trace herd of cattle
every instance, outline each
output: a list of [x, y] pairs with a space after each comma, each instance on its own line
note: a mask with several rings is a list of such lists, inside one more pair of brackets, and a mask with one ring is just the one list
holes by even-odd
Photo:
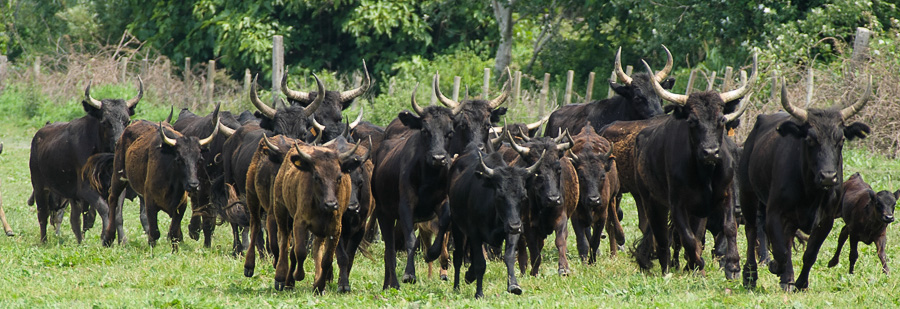
[[[42, 243], [46, 241], [48, 221], [58, 230], [64, 208], [70, 206], [70, 224], [79, 244], [99, 213], [103, 246], [126, 242], [121, 211], [124, 199], [140, 198], [142, 224], [152, 247], [160, 237], [156, 217], [161, 210], [173, 219], [167, 235], [175, 251], [183, 239], [181, 225], [190, 200], [189, 235], [209, 246], [217, 220], [232, 224], [235, 254], [246, 249], [244, 276], [253, 277], [257, 253], [272, 256], [275, 290], [291, 288], [306, 276], [303, 265], [311, 247], [315, 262], [313, 289], [320, 294], [333, 278], [332, 261], [337, 254], [339, 292], [350, 291], [349, 274], [357, 252], [378, 225], [384, 244], [384, 289], [400, 287], [396, 267], [398, 249], [408, 254], [401, 282], [416, 283], [415, 257], [420, 250], [428, 263], [441, 258], [441, 277], [445, 280], [449, 261], [454, 263], [454, 288], [458, 290], [462, 261], [471, 261], [464, 281], [477, 281], [476, 297], [481, 297], [487, 256], [501, 255], [507, 269], [508, 293], [521, 294], [514, 266], [537, 275], [545, 239], [553, 232], [559, 255], [558, 274], [569, 274], [566, 246], [569, 219], [575, 232], [579, 257], [590, 264], [596, 261], [601, 239], [609, 239], [610, 256], [624, 249], [621, 202], [623, 193], [630, 192], [636, 203], [641, 233], [631, 252], [640, 268], [648, 271], [656, 258], [663, 273], [679, 265], [679, 252], [683, 248], [687, 270], [703, 272], [706, 264], [701, 255], [707, 230], [715, 237], [714, 253], [729, 280], [742, 275], [744, 285], [751, 289], [757, 283], [757, 256], [780, 278], [782, 290], [807, 289], [810, 269], [837, 216], [848, 224], [841, 231], [838, 251], [828, 265], [836, 266], [843, 241], [850, 237], [850, 273], [857, 258], [857, 242], [876, 243], [885, 274], [885, 232], [900, 192], [875, 192], [856, 174], [843, 184], [841, 149], [846, 139], [864, 138], [871, 128], [850, 118], [865, 106], [871, 92], [871, 77], [865, 94], [850, 106], [824, 109], [794, 107], [788, 100], [782, 83], [781, 103], [785, 112], [759, 116], [745, 142], [737, 141], [729, 134], [748, 105], [740, 102], [758, 80], [755, 56], [750, 77], [742, 70], [740, 87], [726, 92], [705, 91], [682, 95], [669, 92], [674, 84], [671, 53], [663, 70], [656, 73], [644, 62], [647, 73], [625, 74], [621, 68], [620, 49], [614, 63], [620, 83], [609, 82], [617, 95], [609, 99], [563, 106], [538, 123], [495, 126], [505, 114], [509, 83], [497, 98], [454, 101], [441, 94], [437, 73], [433, 79], [434, 94], [442, 105], [420, 107], [413, 88], [410, 110], [404, 110], [384, 129], [358, 118], [350, 124], [340, 114], [372, 85], [368, 72], [361, 87], [343, 91], [328, 91], [319, 79], [314, 93], [288, 89], [286, 74], [280, 83], [289, 103], [272, 107], [259, 100], [255, 79], [249, 96], [257, 111], [234, 114], [218, 109], [203, 117], [183, 109], [174, 123], [130, 119], [144, 92], [141, 80], [135, 99], [93, 99], [89, 82], [82, 103], [86, 115], [73, 121], [48, 124], [36, 133], [31, 144], [30, 169]], [[808, 237], [802, 268], [795, 282], [791, 250], [795, 239]], [[746, 261], [741, 270], [736, 239], [739, 221], [744, 223], [747, 240]], [[543, 122], [547, 122], [543, 136], [538, 136]]]

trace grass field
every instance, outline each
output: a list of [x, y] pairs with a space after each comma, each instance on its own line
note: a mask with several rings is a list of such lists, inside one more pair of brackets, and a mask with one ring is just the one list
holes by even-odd
[[[525, 294], [517, 296], [505, 292], [505, 268], [501, 262], [489, 262], [485, 282], [485, 299], [473, 300], [474, 285], [463, 285], [459, 293], [452, 290], [452, 284], [429, 276], [420, 254], [417, 263], [418, 284], [402, 284], [400, 290], [381, 291], [383, 246], [379, 241], [370, 247], [375, 260], [359, 257], [351, 275], [352, 292], [345, 295], [335, 293], [336, 283], [328, 284], [325, 295], [317, 296], [312, 293], [310, 278], [298, 283], [294, 291], [277, 292], [272, 288], [274, 271], [268, 258], [259, 264], [254, 278], [243, 277], [242, 260], [230, 255], [230, 227], [218, 226], [212, 248], [204, 248], [201, 243], [190, 239], [181, 244], [181, 252], [173, 253], [164, 238], [157, 248], [150, 248], [140, 228], [137, 205], [132, 203], [125, 206], [125, 227], [130, 242], [107, 249], [99, 244], [100, 223], [87, 232], [84, 244], [77, 245], [66, 219], [60, 237], [51, 235], [46, 244], [40, 244], [36, 210], [25, 203], [31, 191], [28, 163], [29, 145], [35, 129], [4, 121], [0, 126], [0, 139], [5, 145], [0, 161], [3, 206], [17, 236], [0, 238], [0, 307], [299, 307], [578, 307], [851, 307], [900, 307], [900, 283], [896, 272], [889, 276], [883, 275], [873, 246], [861, 245], [856, 275], [847, 275], [847, 248], [843, 253], [840, 265], [834, 268], [825, 267], [835, 249], [837, 236], [844, 223], [838, 219], [812, 270], [810, 289], [803, 293], [785, 294], [778, 288], [778, 278], [761, 267], [759, 288], [753, 291], [744, 290], [740, 280], [726, 281], [716, 262], [711, 264], [708, 249], [704, 254], [708, 267], [706, 276], [680, 271], [661, 276], [658, 266], [649, 274], [640, 272], [628, 253], [610, 259], [606, 243], [601, 244], [601, 255], [596, 266], [579, 263], [572, 232], [569, 239], [569, 257], [574, 274], [568, 277], [556, 276], [557, 253], [550, 240], [545, 247], [543, 268], [537, 277], [518, 276]], [[877, 190], [897, 189], [900, 185], [893, 181], [900, 164], [878, 154], [849, 148], [845, 153], [845, 178], [857, 171]], [[626, 196], [624, 225], [629, 245], [638, 235], [634, 203]], [[887, 254], [895, 271], [900, 271], [897, 226], [890, 226]], [[169, 221], [166, 215], [160, 214], [161, 231], [166, 231]], [[740, 248], [746, 248], [742, 227], [737, 238]], [[794, 253], [794, 265], [799, 273], [800, 253]], [[311, 274], [312, 261], [308, 259], [305, 268]]]

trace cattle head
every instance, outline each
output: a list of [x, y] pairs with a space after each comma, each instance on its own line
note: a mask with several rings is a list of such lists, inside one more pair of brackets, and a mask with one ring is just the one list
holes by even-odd
[[314, 100], [306, 107], [297, 105], [293, 106], [289, 106], [277, 109], [270, 107], [261, 101], [258, 96], [257, 91], [258, 86], [255, 78], [251, 87], [251, 91], [250, 95], [251, 101], [259, 111], [261, 116], [260, 127], [288, 137], [302, 140], [306, 142], [311, 142], [316, 136], [310, 131], [313, 129], [317, 132], [323, 132], [324, 126], [318, 123], [312, 116], [320, 106], [324, 99], [325, 95], [325, 87], [315, 74], [313, 74], [319, 90]]
[[348, 190], [350, 180], [348, 174], [360, 166], [362, 162], [355, 154], [356, 147], [348, 151], [339, 153], [324, 147], [312, 147], [305, 151], [299, 149], [298, 144], [294, 144], [294, 152], [290, 152], [288, 156], [293, 167], [306, 174], [309, 180], [307, 190], [311, 190], [312, 195], [305, 198], [311, 199], [314, 206], [323, 212], [340, 211], [340, 206], [338, 198], [339, 190]]
[[[742, 87], [723, 93], [718, 93], [714, 91], [694, 92], [689, 95], [682, 95], [669, 92], [662, 87], [655, 79], [651, 81], [654, 90], [660, 98], [675, 103], [671, 108], [675, 119], [686, 121], [689, 128], [690, 141], [694, 157], [703, 163], [711, 165], [717, 163], [721, 155], [721, 144], [723, 143], [726, 123], [730, 122], [736, 119], [746, 110], [746, 106], [742, 106], [732, 113], [724, 114], [726, 103], [734, 101], [748, 93], [757, 76], [757, 59], [754, 54], [753, 71], [749, 83], [746, 77], [746, 72], [742, 71]], [[647, 63], [643, 62], [646, 69], [652, 74], [652, 70]]]
[[900, 199], [900, 189], [892, 193], [889, 191], [885, 190], [875, 193], [870, 190], [871, 203], [874, 203], [874, 208], [880, 218], [879, 219], [885, 223], [892, 223], [894, 220], [894, 211], [897, 200]]
[[453, 121], [455, 134], [450, 141], [449, 151], [453, 154], [461, 153], [470, 142], [474, 142], [481, 150], [489, 140], [489, 131], [492, 127], [492, 123], [499, 122], [501, 116], [505, 114], [508, 109], [499, 107], [506, 99], [509, 95], [510, 84], [508, 79], [504, 85], [503, 90], [500, 95], [490, 101], [484, 100], [466, 100], [461, 103], [448, 98], [441, 93], [439, 85], [439, 74], [434, 74], [433, 85], [434, 93], [441, 103], [452, 109], [454, 114]]
[[[562, 205], [563, 200], [560, 188], [562, 167], [560, 161], [562, 156], [560, 154], [568, 150], [572, 147], [573, 143], [571, 136], [567, 133], [556, 138], [546, 137], [537, 137], [522, 145], [518, 145], [509, 133], [506, 134], [508, 140], [515, 151], [519, 153], [520, 166], [526, 165], [531, 166], [536, 165], [538, 172], [529, 174], [527, 181], [528, 187], [533, 189], [537, 196], [535, 201], [546, 207], [558, 207]], [[563, 142], [566, 138], [569, 141]]]
[[610, 87], [619, 95], [625, 98], [637, 112], [635, 119], [647, 119], [663, 113], [661, 98], [657, 95], [651, 82], [659, 83], [665, 89], [671, 89], [674, 85], [675, 79], [668, 76], [673, 66], [673, 57], [667, 48], [663, 44], [663, 47], [667, 54], [667, 62], [663, 70], [654, 74], [637, 73], [630, 76], [623, 71], [621, 63], [621, 47], [618, 49], [615, 60], [615, 72], [623, 84], [616, 83], [612, 80], [609, 81]]
[[296, 103], [301, 106], [308, 106], [315, 101], [317, 96], [324, 91], [324, 100], [314, 114], [315, 120], [324, 126], [324, 132], [317, 130], [316, 134], [324, 134], [323, 141], [329, 141], [337, 137], [343, 129], [341, 122], [341, 111], [348, 108], [356, 98], [363, 94], [371, 85], [371, 80], [366, 67], [365, 61], [363, 61], [363, 69], [366, 78], [360, 86], [356, 88], [344, 91], [325, 91], [321, 89], [316, 92], [307, 92], [292, 90], [287, 86], [287, 82], [288, 76], [286, 71], [281, 80], [281, 89], [286, 96], [292, 103]]
[[[340, 135], [339, 137], [324, 144], [323, 147], [327, 147], [339, 152], [354, 151], [357, 155], [352, 158], [352, 164], [357, 164], [362, 165], [368, 158], [372, 148], [371, 136], [368, 140], [368, 147], [359, 148], [359, 142], [354, 145], [349, 143], [347, 139]], [[351, 190], [350, 199], [348, 205], [348, 211], [358, 212], [362, 198], [361, 194], [368, 194], [369, 191], [364, 189], [368, 182], [364, 173], [363, 169], [355, 168], [349, 174], [351, 178]], [[363, 156], [358, 154], [363, 151]]]
[[200, 181], [198, 177], [198, 169], [201, 165], [202, 158], [201, 152], [208, 151], [207, 144], [208, 146], [218, 133], [219, 129], [218, 120], [218, 115], [216, 114], [217, 125], [210, 136], [202, 139], [192, 136], [185, 136], [172, 129], [170, 125], [161, 123], [159, 125], [159, 129], [160, 147], [163, 154], [174, 158], [174, 166], [170, 167], [174, 169], [183, 186], [183, 190], [190, 193], [196, 193], [199, 189], [200, 185]]
[[510, 166], [504, 162], [500, 153], [494, 153], [489, 156], [489, 160], [494, 167], [488, 167], [483, 158], [481, 151], [478, 152], [480, 163], [475, 176], [481, 179], [484, 185], [489, 187], [495, 192], [493, 204], [497, 206], [497, 213], [507, 234], [520, 234], [523, 230], [520, 206], [527, 196], [527, 192], [525, 188], [525, 182], [528, 176], [537, 173], [540, 165], [544, 157], [543, 153], [536, 163], [526, 168]]
[[139, 91], [136, 97], [128, 100], [118, 99], [108, 99], [98, 100], [93, 98], [90, 93], [91, 80], [85, 90], [85, 97], [82, 102], [83, 108], [88, 115], [99, 122], [100, 140], [105, 141], [103, 152], [114, 152], [116, 144], [125, 128], [130, 122], [130, 117], [135, 113], [134, 108], [143, 96], [143, 87], [142, 80], [139, 75]]
[[568, 152], [568, 156], [576, 170], [581, 188], [583, 193], [580, 198], [584, 201], [586, 205], [595, 206], [600, 204], [601, 200], [601, 184], [605, 181], [607, 174], [611, 169], [614, 163], [615, 158], [612, 153], [612, 144], [601, 137], [600, 137], [589, 123], [584, 126], [579, 134], [574, 137], [574, 147]]
[[853, 104], [845, 108], [834, 107], [826, 109], [818, 109], [814, 108], [806, 109], [793, 106], [788, 100], [784, 81], [782, 81], [781, 100], [783, 108], [793, 117], [792, 121], [786, 121], [778, 126], [777, 131], [781, 136], [790, 137], [803, 141], [802, 146], [804, 171], [812, 174], [814, 185], [821, 188], [828, 188], [840, 184], [843, 177], [842, 170], [842, 149], [845, 139], [865, 138], [871, 130], [868, 125], [858, 122], [846, 125], [847, 121], [865, 106], [870, 96], [872, 87], [872, 79], [870, 75], [868, 86], [864, 94]]
[[449, 141], [454, 134], [453, 118], [460, 109], [451, 110], [447, 108], [438, 106], [430, 106], [423, 108], [417, 104], [415, 97], [418, 83], [412, 92], [411, 103], [414, 113], [407, 111], [403, 111], [398, 114], [398, 117], [405, 126], [420, 133], [421, 145], [425, 147], [425, 159], [428, 164], [434, 166], [444, 166], [449, 164], [449, 158], [448, 151]]

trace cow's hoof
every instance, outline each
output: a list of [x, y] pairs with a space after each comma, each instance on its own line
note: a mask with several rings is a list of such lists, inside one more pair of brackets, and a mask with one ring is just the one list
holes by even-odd
[[275, 290], [278, 291], [283, 291], [285, 288], [285, 283], [283, 282], [275, 281], [274, 286]]
[[624, 245], [618, 245], [618, 251], [623, 252], [625, 252], [626, 251]]
[[440, 280], [443, 281], [449, 281], [449, 278], [447, 274], [441, 274], [440, 276]]
[[830, 268], [835, 267], [839, 262], [840, 261], [836, 258], [832, 258], [827, 265]]
[[249, 278], [253, 277], [254, 273], [254, 268], [250, 267], [245, 267], [244, 270], [244, 276]]
[[481, 291], [477, 292], [476, 293], [474, 297], [476, 299], [480, 299], [484, 297], [484, 296], [483, 292], [479, 292]]
[[338, 290], [339, 293], [347, 293], [351, 291], [351, 289], [349, 285], [339, 285]]
[[467, 270], [465, 274], [464, 279], [466, 284], [470, 284], [476, 280], [475, 275], [469, 270]]
[[783, 291], [787, 293], [793, 293], [798, 291], [797, 287], [792, 283], [781, 283], [780, 286]]
[[189, 237], [194, 240], [199, 240], [200, 235], [199, 232], [200, 231], [190, 230], [189, 231]]
[[777, 275], [781, 275], [784, 271], [784, 267], [782, 267], [781, 263], [777, 263], [779, 262], [773, 260], [768, 264], [768, 268], [771, 273]]
[[518, 285], [511, 285], [509, 286], [508, 287], [508, 292], [516, 295], [520, 295], [522, 294], [522, 290], [520, 286]]
[[560, 268], [562, 269], [558, 269], [558, 274], [561, 276], [567, 277], [565, 276], [567, 276], [572, 272], [568, 269]]
[[14, 232], [10, 230], [11, 231], [6, 231], [6, 236], [12, 237], [16, 235], [15, 234]]
[[417, 280], [415, 275], [409, 274], [404, 274], [402, 278], [402, 282], [405, 283], [411, 284], [415, 284]]

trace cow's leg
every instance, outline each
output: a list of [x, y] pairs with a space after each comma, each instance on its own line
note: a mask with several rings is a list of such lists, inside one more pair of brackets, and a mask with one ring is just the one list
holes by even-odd
[[516, 295], [522, 295], [522, 290], [517, 281], [515, 274], [515, 251], [520, 235], [518, 234], [507, 234], [506, 239], [504, 258], [504, 261], [506, 265], [508, 286], [507, 291]]
[[237, 256], [243, 252], [242, 234], [243, 230], [237, 223], [231, 223], [233, 239], [232, 246], [232, 256]]
[[49, 197], [49, 192], [44, 190], [40, 189], [36, 186], [33, 192], [34, 197], [37, 208], [37, 213], [40, 229], [40, 242], [45, 243], [47, 239], [46, 233], [47, 225], [49, 220], [50, 212], [49, 208], [50, 204]]
[[528, 248], [530, 260], [531, 270], [530, 275], [535, 276], [539, 273], [539, 270], [542, 259], [541, 253], [544, 246], [544, 239], [535, 232], [532, 227], [530, 234], [530, 236], [526, 244]]
[[186, 202], [175, 207], [171, 216], [171, 222], [169, 230], [167, 236], [172, 245], [173, 252], [178, 251], [178, 247], [179, 243], [183, 240], [183, 236], [181, 227], [181, 223], [186, 210]]
[[517, 262], [519, 266], [521, 275], [525, 275], [527, 268], [529, 264], [528, 259], [527, 243], [528, 236], [527, 236], [529, 232], [526, 226], [525, 237], [520, 237], [519, 241], [517, 244]]
[[361, 229], [350, 235], [342, 236], [342, 244], [339, 244], [337, 252], [338, 262], [340, 269], [338, 288], [338, 292], [348, 292], [352, 290], [349, 282], [349, 275], [352, 269], [357, 251], [365, 235], [365, 229]]
[[[293, 232], [292, 226], [290, 224], [290, 217], [284, 207], [275, 206], [274, 214], [269, 214], [276, 219], [277, 234], [278, 232], [277, 243], [279, 256], [286, 257], [291, 253], [288, 252], [291, 233]], [[289, 267], [289, 259], [285, 258], [279, 258], [281, 259], [276, 259], [274, 287], [276, 290], [281, 291], [285, 289], [288, 277]]]
[[[446, 235], [444, 235], [443, 240], [439, 243], [441, 246], [441, 254], [439, 262], [441, 267], [439, 275], [441, 281], [448, 281], [448, 272], [450, 261], [450, 257], [448, 249], [449, 241], [449, 237]], [[449, 232], [446, 232], [442, 234], [449, 234]]]
[[854, 274], [855, 264], [858, 259], [859, 254], [858, 253], [858, 244], [859, 240], [856, 236], [851, 234], [849, 244], [850, 244], [849, 261], [849, 274]]
[[[117, 231], [122, 234], [120, 216], [117, 215], [123, 207], [124, 199], [124, 194], [127, 184], [124, 180], [124, 170], [120, 170], [114, 173], [111, 179], [109, 196], [106, 201], [110, 201], [107, 208], [98, 205], [100, 203], [94, 205], [102, 219], [103, 231], [101, 235], [102, 242], [104, 246], [111, 246], [113, 238], [116, 237]], [[124, 164], [120, 159], [115, 162], [114, 167], [124, 169]], [[119, 235], [120, 244], [122, 244], [124, 235]], [[148, 226], [150, 221], [148, 218]]]
[[782, 219], [781, 215], [773, 216], [772, 220], [767, 220], [766, 225], [766, 233], [771, 239], [773, 261], [769, 263], [769, 270], [774, 274], [779, 275], [781, 279], [780, 284], [782, 289], [789, 292], [794, 290], [795, 283], [793, 279], [793, 269], [791, 257], [791, 239], [786, 236], [794, 236], [794, 229], [786, 227]]
[[610, 236], [610, 250], [611, 256], [616, 256], [616, 252], [619, 250], [625, 251], [620, 246], [624, 245], [624, 230], [622, 226], [619, 217], [616, 213], [620, 210], [619, 198], [610, 201], [610, 205], [607, 209], [607, 226], [606, 228], [607, 232]]
[[849, 235], [849, 228], [845, 225], [841, 230], [839, 235], [837, 247], [835, 252], [832, 258], [829, 262], [827, 266], [831, 268], [835, 266], [839, 263], [839, 259], [842, 248], [847, 239]]
[[139, 197], [140, 211], [140, 216], [139, 214], [140, 222], [141, 222], [144, 233], [144, 234], [148, 234], [149, 232], [149, 223], [146, 208], [145, 202], [143, 197]]
[[[822, 218], [818, 225], [814, 226], [810, 234], [806, 249], [803, 255], [803, 265], [801, 271], [796, 280], [796, 287], [802, 290], [808, 289], [808, 277], [812, 266], [815, 262], [817, 258], [819, 250], [826, 239], [832, 228], [834, 219], [830, 217], [826, 218]], [[855, 245], [851, 242], [851, 248]], [[851, 241], [854, 240], [851, 235]], [[789, 235], [794, 235], [793, 233]]]
[[408, 207], [408, 203], [405, 199], [401, 199], [399, 210], [399, 214], [398, 223], [403, 234], [405, 242], [407, 254], [407, 261], [403, 277], [401, 282], [414, 284], [416, 283], [415, 264], [415, 257], [417, 244], [414, 226], [412, 210]]
[[453, 290], [459, 292], [460, 274], [462, 265], [465, 258], [465, 252], [467, 251], [465, 247], [465, 241], [466, 237], [455, 225], [451, 225], [452, 236], [454, 243], [453, 261], [454, 267], [454, 283]]
[[216, 216], [213, 214], [204, 214], [201, 218], [201, 222], [204, 239], [204, 248], [210, 248], [215, 228]]
[[83, 239], [82, 228], [82, 222], [81, 217], [83, 205], [81, 201], [74, 201], [69, 204], [71, 204], [70, 215], [70, 222], [71, 228], [75, 236], [77, 243], [80, 245]]
[[[483, 298], [483, 279], [486, 268], [486, 263], [485, 256], [481, 252], [484, 243], [478, 237], [469, 237], [468, 242], [471, 254], [471, 263], [470, 268], [467, 272], [466, 277], [466, 281], [469, 282], [473, 279], [476, 281], [476, 288], [475, 299]], [[470, 274], [473, 278], [470, 279]]]
[[249, 227], [251, 235], [249, 246], [250, 248], [245, 256], [244, 271], [244, 275], [247, 277], [252, 277], [255, 271], [256, 253], [254, 249], [253, 249], [261, 232], [260, 221], [260, 206], [255, 194], [248, 192], [247, 197], [247, 203], [250, 220], [250, 227]]
[[379, 214], [378, 221], [384, 244], [384, 261], [385, 269], [384, 274], [383, 289], [388, 289], [390, 288], [399, 289], [399, 283], [396, 274], [396, 254], [394, 230], [394, 223], [395, 219], [389, 217], [385, 214]]
[[333, 278], [333, 261], [340, 236], [341, 230], [337, 229], [335, 233], [329, 236], [329, 238], [322, 241], [324, 243], [320, 248], [316, 255], [316, 272], [314, 286], [314, 290], [317, 294], [321, 294], [324, 290], [327, 281]]
[[275, 216], [272, 212], [266, 215], [266, 233], [267, 239], [266, 243], [271, 251], [273, 267], [277, 265], [279, 258], [278, 242], [279, 238], [278, 227]]
[[[587, 234], [588, 233], [588, 224], [582, 220], [576, 215], [572, 219], [572, 226], [575, 234], [576, 242], [576, 247], [580, 258], [583, 263], [593, 263], [593, 261], [589, 261], [589, 253], [590, 247]], [[587, 207], [584, 205], [578, 205], [578, 207]]]
[[734, 199], [728, 199], [726, 202], [724, 220], [721, 232], [719, 234], [724, 238], [723, 242], [725, 243], [724, 262], [724, 269], [727, 280], [731, 280], [736, 278], [740, 270], [740, 259], [737, 244], [737, 223], [735, 217], [735, 209], [733, 203]]
[[610, 236], [615, 236], [616, 242], [620, 245], [617, 249], [624, 252], [625, 251], [624, 247], [625, 241], [624, 229], [620, 225], [623, 219], [623, 211], [621, 207], [622, 192], [619, 192], [614, 199], [614, 208], [608, 208], [609, 216], [611, 218], [615, 217], [615, 221], [617, 226], [616, 230], [616, 234]]
[[758, 278], [757, 269], [758, 265], [756, 260], [757, 244], [765, 249], [766, 243], [758, 243], [757, 235], [758, 229], [757, 227], [758, 223], [757, 209], [760, 208], [754, 193], [741, 194], [742, 213], [744, 217], [746, 242], [747, 243], [746, 260], [742, 270], [743, 286], [749, 289], [755, 289]]
[[[596, 257], [598, 253], [600, 241], [602, 237], [603, 229], [607, 224], [610, 219], [608, 215], [608, 210], [609, 206], [607, 203], [606, 207], [600, 207], [595, 214], [597, 217], [595, 222], [593, 222], [593, 227], [589, 226], [587, 228], [592, 239], [590, 244], [589, 263], [593, 263], [596, 261]], [[614, 246], [610, 248], [615, 248], [615, 231], [611, 229], [607, 232], [610, 243]]]
[[[764, 208], [763, 207], [755, 217], [758, 223], [757, 226], [757, 238], [758, 252], [752, 253], [759, 256], [759, 263], [766, 265], [771, 263], [772, 259], [769, 253], [769, 243], [766, 228], [766, 216], [764, 212]], [[749, 216], [745, 216], [745, 218], [752, 218]]]
[[668, 269], [671, 258], [669, 238], [669, 228], [668, 224], [669, 210], [662, 206], [648, 201], [647, 204], [652, 204], [647, 206], [652, 211], [647, 211], [648, 222], [650, 230], [653, 232], [653, 239], [657, 242], [656, 251], [661, 269], [661, 273], [664, 275], [668, 273]]
[[[192, 215], [189, 221], [188, 230], [190, 238], [194, 240], [199, 240], [201, 228], [202, 228], [202, 216]], [[192, 205], [194, 204], [192, 200]]]
[[160, 232], [158, 226], [158, 214], [159, 210], [154, 203], [148, 201], [147, 206], [148, 226], [149, 230], [148, 235], [148, 243], [151, 247], [155, 247], [157, 241], [160, 237]]
[[885, 249], [886, 243], [886, 236], [883, 234], [877, 238], [875, 242], [877, 253], [883, 268], [883, 272], [885, 275], [889, 275], [889, 268], [887, 264]]

